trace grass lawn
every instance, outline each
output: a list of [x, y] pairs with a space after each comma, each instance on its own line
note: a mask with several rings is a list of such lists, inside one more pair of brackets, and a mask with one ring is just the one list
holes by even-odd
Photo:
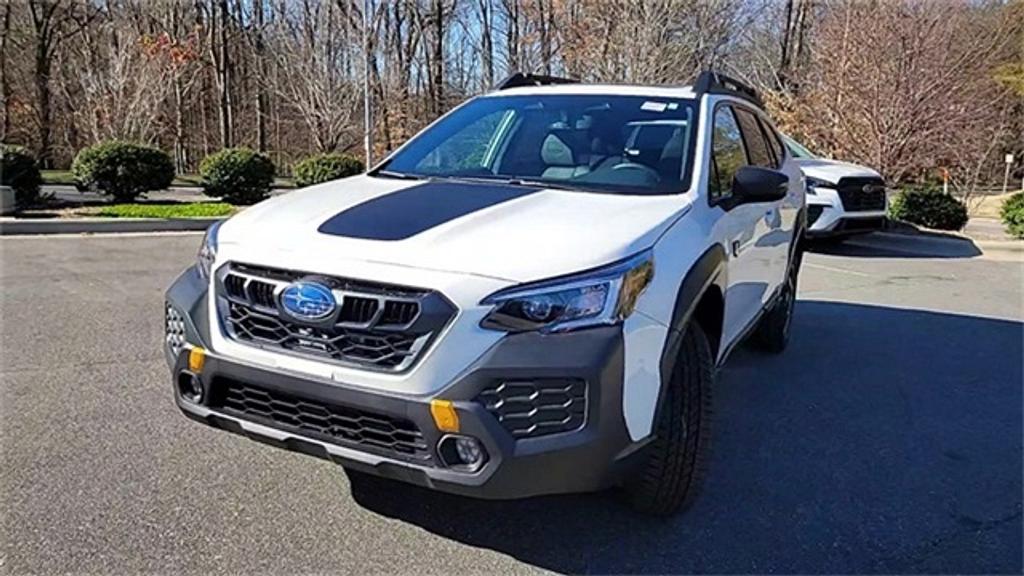
[[972, 217], [981, 217], [1001, 219], [1000, 211], [1003, 204], [1014, 192], [1003, 195], [997, 195], [985, 196], [973, 198], [968, 201], [968, 206], [969, 212]]
[[[63, 185], [74, 186], [74, 180], [69, 170], [43, 170], [41, 173], [43, 183], [47, 185]], [[197, 174], [183, 174], [175, 177], [172, 186], [179, 187], [199, 187], [201, 184], [201, 177]], [[294, 182], [291, 178], [279, 177], [274, 180], [273, 188], [295, 188]]]
[[78, 213], [82, 215], [118, 218], [192, 218], [229, 216], [237, 209], [228, 203], [210, 202], [200, 202], [198, 203], [170, 204], [120, 204], [84, 209]]

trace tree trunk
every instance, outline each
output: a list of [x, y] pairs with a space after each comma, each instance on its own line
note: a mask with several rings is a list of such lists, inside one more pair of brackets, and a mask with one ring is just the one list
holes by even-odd
[[266, 68], [264, 60], [264, 54], [265, 50], [263, 37], [264, 19], [264, 7], [263, 0], [254, 0], [254, 8], [256, 15], [255, 49], [256, 87], [256, 139], [258, 152], [266, 152], [267, 138], [267, 129], [266, 122], [268, 106], [268, 100], [265, 88], [265, 74]]
[[7, 141], [10, 130], [10, 111], [11, 95], [10, 84], [7, 74], [7, 56], [8, 40], [10, 32], [10, 22], [11, 2], [5, 0], [2, 24], [2, 34], [0, 34], [0, 92], [2, 92], [2, 110], [3, 116], [2, 125], [0, 125], [0, 142]]
[[37, 160], [42, 168], [52, 168], [52, 99], [50, 83], [51, 63], [48, 47], [48, 42], [41, 39], [36, 44], [35, 82], [38, 110], [39, 136], [39, 148], [37, 156]]
[[232, 97], [231, 74], [230, 55], [228, 47], [228, 26], [230, 18], [229, 8], [227, 0], [219, 0], [220, 19], [219, 42], [220, 67], [218, 72], [220, 76], [220, 118], [221, 147], [226, 148], [232, 147]]
[[433, 71], [433, 94], [432, 98], [434, 107], [432, 112], [435, 117], [440, 115], [444, 109], [444, 87], [444, 31], [445, 27], [444, 12], [444, 0], [435, 0], [434, 4], [435, 20], [435, 36], [433, 50], [433, 59], [432, 63]]
[[491, 0], [479, 0], [481, 16], [481, 41], [482, 63], [482, 81], [484, 90], [489, 90], [494, 82], [493, 47], [493, 38], [491, 30], [493, 25], [493, 8], [491, 4]]

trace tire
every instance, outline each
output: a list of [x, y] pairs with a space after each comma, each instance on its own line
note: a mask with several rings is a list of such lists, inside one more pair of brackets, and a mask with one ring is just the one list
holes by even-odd
[[782, 290], [778, 298], [761, 318], [752, 338], [752, 342], [761, 350], [775, 354], [781, 353], [786, 349], [790, 336], [793, 312], [795, 304], [799, 271], [802, 258], [801, 246], [796, 247]]
[[644, 460], [633, 477], [624, 484], [624, 492], [633, 508], [644, 513], [660, 516], [668, 516], [685, 510], [694, 502], [703, 484], [710, 443], [711, 398], [714, 381], [714, 360], [706, 335], [698, 323], [692, 321], [687, 327], [659, 415], [654, 439], [645, 449]]

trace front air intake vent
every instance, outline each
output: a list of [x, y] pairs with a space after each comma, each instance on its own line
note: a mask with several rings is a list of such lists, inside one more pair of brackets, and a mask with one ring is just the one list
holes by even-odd
[[534, 380], [495, 382], [480, 392], [477, 399], [515, 439], [530, 438], [577, 430], [583, 426], [586, 419], [587, 406], [586, 381], [574, 379], [538, 379]]

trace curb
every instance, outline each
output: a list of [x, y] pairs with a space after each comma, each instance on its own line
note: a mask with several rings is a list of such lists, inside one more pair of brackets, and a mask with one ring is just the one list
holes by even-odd
[[1024, 262], [1024, 242], [1020, 241], [1004, 241], [983, 240], [979, 241], [975, 241], [975, 245], [982, 251], [984, 255], [998, 259], [1005, 257], [1010, 260]]
[[224, 218], [139, 219], [91, 218], [93, 219], [0, 219], [0, 236], [70, 234], [113, 233], [135, 233], [181, 231], [203, 231], [213, 223]]

